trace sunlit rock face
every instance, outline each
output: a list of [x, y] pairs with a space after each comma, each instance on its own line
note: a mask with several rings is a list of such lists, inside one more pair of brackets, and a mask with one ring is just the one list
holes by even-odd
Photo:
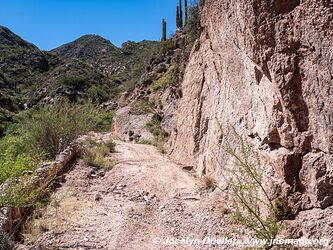
[[256, 0], [206, 0], [202, 2], [201, 23], [203, 30], [200, 39], [194, 47], [186, 71], [182, 87], [183, 97], [178, 105], [177, 116], [177, 124], [173, 130], [169, 144], [169, 152], [172, 157], [182, 163], [195, 166], [200, 175], [212, 171], [217, 177], [223, 175], [223, 167], [231, 163], [230, 156], [220, 147], [223, 136], [220, 126], [227, 127], [233, 126], [240, 135], [258, 150], [272, 179], [288, 193], [293, 213], [312, 208], [324, 208], [333, 205], [333, 78], [333, 30], [332, 26], [333, 12], [332, 2], [325, 0], [320, 1], [310, 0], [276, 1]]

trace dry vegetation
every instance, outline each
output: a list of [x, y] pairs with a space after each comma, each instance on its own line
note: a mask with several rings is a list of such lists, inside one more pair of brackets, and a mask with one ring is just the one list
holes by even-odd
[[109, 154], [115, 151], [115, 145], [112, 140], [110, 140], [106, 142], [97, 142], [92, 138], [88, 137], [82, 144], [80, 151], [80, 157], [84, 163], [90, 166], [91, 166], [99, 168], [110, 169], [114, 166], [113, 162], [109, 159], [107, 159], [108, 154]]

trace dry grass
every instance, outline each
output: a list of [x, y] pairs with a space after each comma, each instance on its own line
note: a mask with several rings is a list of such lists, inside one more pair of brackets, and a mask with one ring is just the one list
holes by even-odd
[[26, 243], [31, 242], [35, 242], [39, 238], [41, 234], [51, 230], [56, 233], [65, 231], [72, 225], [74, 225], [78, 220], [77, 215], [79, 210], [82, 210], [89, 206], [89, 201], [85, 200], [78, 200], [72, 192], [68, 192], [62, 196], [56, 195], [52, 195], [50, 203], [48, 206], [42, 208], [36, 209], [28, 220], [22, 232]]
[[216, 204], [215, 208], [216, 206], [216, 211], [219, 211], [220, 214], [226, 215], [231, 214], [232, 211], [231, 210], [228, 206], [225, 201], [220, 201], [218, 202], [220, 203]]
[[93, 138], [88, 137], [83, 143], [80, 154], [80, 156], [82, 160], [85, 164], [99, 168], [110, 169], [114, 166], [114, 163], [109, 159], [107, 159], [108, 154], [114, 152], [115, 148], [115, 145], [112, 140], [108, 141], [104, 143], [99, 143], [92, 139]]
[[205, 174], [202, 178], [202, 182], [203, 188], [208, 189], [215, 189], [217, 184], [217, 182], [215, 176], [211, 173], [207, 174]]

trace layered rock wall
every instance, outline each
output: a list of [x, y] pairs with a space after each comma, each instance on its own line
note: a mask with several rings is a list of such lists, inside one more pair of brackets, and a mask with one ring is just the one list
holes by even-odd
[[259, 150], [273, 179], [289, 193], [291, 206], [295, 214], [302, 210], [327, 207], [333, 205], [333, 70], [333, 7], [330, 0], [278, 0], [274, 1], [258, 0], [204, 0], [201, 7], [201, 17], [202, 33], [200, 39], [194, 47], [185, 74], [182, 88], [183, 96], [178, 105], [177, 123], [169, 141], [169, 154], [183, 164], [195, 166], [200, 175], [211, 171], [218, 176], [223, 172], [223, 167], [230, 163], [230, 158], [221, 147], [222, 134], [220, 126], [232, 126], [255, 148]]

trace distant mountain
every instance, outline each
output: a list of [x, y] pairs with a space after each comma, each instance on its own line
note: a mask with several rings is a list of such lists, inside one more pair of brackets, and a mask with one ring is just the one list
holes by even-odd
[[107, 40], [97, 35], [85, 35], [70, 43], [61, 46], [49, 52], [42, 51], [32, 44], [24, 40], [5, 27], [0, 26], [0, 108], [14, 110], [22, 107], [25, 101], [30, 107], [40, 103], [48, 102], [58, 96], [67, 96], [73, 100], [83, 97], [91, 98], [100, 102], [115, 98], [122, 92], [132, 90], [139, 79], [151, 57], [159, 52], [160, 43], [152, 41], [132, 42], [126, 42], [120, 49]]
[[48, 55], [40, 50], [32, 44], [22, 39], [5, 27], [0, 26], [0, 137], [3, 132], [5, 126], [7, 122], [11, 121], [12, 117], [11, 113], [23, 108], [23, 102], [28, 98], [23, 93], [24, 86], [33, 78], [37, 75], [47, 71], [49, 68], [52, 60], [48, 59]]
[[142, 74], [146, 66], [153, 55], [158, 53], [160, 48], [160, 43], [155, 41], [144, 41], [137, 43], [129, 41], [123, 44], [121, 48], [118, 48], [109, 41], [97, 35], [85, 35], [70, 43], [61, 46], [51, 51], [57, 55], [62, 60], [66, 62], [70, 61], [74, 59], [82, 61], [89, 64], [98, 69], [120, 87], [120, 91], [132, 90]]
[[38, 48], [32, 44], [24, 40], [17, 35], [12, 32], [7, 28], [3, 26], [0, 25], [0, 47], [2, 48], [8, 46], [20, 48], [22, 48], [38, 50]]
[[30, 78], [38, 72], [43, 72], [47, 70], [51, 61], [45, 53], [41, 51], [34, 45], [25, 41], [5, 27], [1, 26], [0, 27], [0, 73], [6, 78], [8, 82], [15, 86], [23, 81], [27, 78]]
[[100, 36], [96, 35], [84, 35], [76, 40], [67, 44], [65, 44], [51, 51], [58, 55], [62, 60], [74, 59], [74, 58], [83, 60], [89, 62], [93, 62], [97, 58], [102, 58], [107, 55], [117, 55], [117, 56], [121, 54], [121, 50], [115, 46], [109, 41]]

